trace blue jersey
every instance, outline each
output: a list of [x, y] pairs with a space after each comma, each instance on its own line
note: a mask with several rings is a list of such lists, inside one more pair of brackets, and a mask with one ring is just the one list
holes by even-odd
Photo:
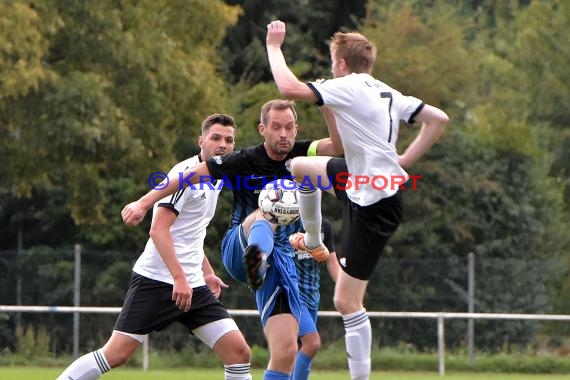
[[[269, 157], [263, 144], [247, 147], [222, 157], [216, 156], [205, 161], [213, 178], [223, 180], [226, 187], [233, 191], [234, 200], [229, 228], [240, 225], [246, 217], [258, 208], [258, 196], [264, 185], [274, 180], [284, 178], [293, 179], [289, 170], [290, 159], [299, 156], [306, 156], [312, 140], [296, 141], [291, 151], [283, 161], [274, 161]], [[274, 235], [275, 248], [284, 254], [293, 255], [293, 251], [288, 241], [289, 235], [299, 230], [294, 223], [287, 226], [279, 225]]]
[[[305, 303], [310, 310], [318, 310], [320, 298], [320, 294], [319, 290], [320, 284], [320, 263], [313, 259], [307, 252], [301, 251], [297, 251], [295, 254], [295, 265], [296, 265], [301, 301]], [[321, 231], [323, 242], [331, 253], [335, 251], [335, 250], [331, 224], [329, 220], [323, 217]]]

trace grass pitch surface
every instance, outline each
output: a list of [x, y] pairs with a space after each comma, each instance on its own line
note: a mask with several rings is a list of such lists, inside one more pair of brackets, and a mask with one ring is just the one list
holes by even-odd
[[[484, 373], [464, 373], [460, 372], [448, 373], [443, 378], [434, 372], [393, 372], [383, 371], [373, 373], [371, 380], [469, 380], [570, 380], [570, 375], [539, 375]], [[202, 380], [223, 379], [223, 369], [198, 369], [150, 370], [146, 372], [140, 369], [124, 368], [118, 368], [102, 376], [101, 380]], [[64, 368], [14, 367], [0, 367], [0, 379], [5, 380], [54, 380]], [[348, 376], [348, 371], [312, 371], [310, 380], [346, 380]], [[264, 371], [254, 370], [252, 374], [254, 379], [262, 379]]]

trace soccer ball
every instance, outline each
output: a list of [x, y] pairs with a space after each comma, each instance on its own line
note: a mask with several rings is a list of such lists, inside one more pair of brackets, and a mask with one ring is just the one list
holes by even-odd
[[285, 179], [279, 179], [266, 184], [259, 195], [258, 201], [258, 205], [266, 219], [272, 223], [287, 225], [292, 223], [299, 219], [299, 206], [297, 202], [296, 190], [297, 186], [295, 182]]

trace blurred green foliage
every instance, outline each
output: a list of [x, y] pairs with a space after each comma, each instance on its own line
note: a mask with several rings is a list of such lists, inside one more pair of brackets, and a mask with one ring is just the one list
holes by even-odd
[[[477, 256], [476, 312], [567, 313], [570, 272], [570, 133], [569, 50], [570, 4], [566, 1], [418, 0], [385, 1], [245, 0], [163, 0], [78, 2], [67, 0], [36, 2], [13, 0], [0, 3], [0, 173], [0, 249], [38, 254], [34, 260], [79, 243], [88, 250], [120, 252], [106, 267], [96, 267], [87, 280], [91, 304], [108, 305], [113, 294], [121, 298], [133, 263], [148, 237], [148, 220], [137, 228], [126, 228], [119, 217], [122, 206], [148, 191], [147, 177], [155, 171], [167, 171], [178, 160], [196, 153], [200, 121], [211, 112], [229, 112], [237, 117], [239, 147], [261, 142], [257, 129], [261, 104], [278, 95], [270, 74], [264, 46], [266, 23], [277, 17], [289, 22], [284, 51], [292, 68], [302, 81], [331, 76], [327, 41], [336, 30], [359, 30], [379, 47], [374, 75], [398, 89], [444, 109], [452, 117], [446, 135], [410, 172], [421, 176], [417, 191], [406, 191], [405, 220], [384, 254], [385, 266], [378, 268], [367, 303], [368, 309], [466, 311], [464, 262], [469, 251]], [[71, 303], [71, 265], [58, 259], [42, 261], [40, 274], [28, 275], [32, 267], [0, 255], [0, 272], [5, 279], [16, 270], [38, 288], [23, 297], [24, 303], [48, 302]], [[218, 253], [231, 208], [231, 193], [225, 192], [220, 200], [217, 214], [207, 231], [206, 250], [219, 274], [225, 276]], [[522, 345], [533, 340], [540, 329], [533, 325], [484, 329], [477, 334], [481, 347], [496, 350], [514, 336]], [[299, 103], [299, 139], [325, 137], [327, 130], [315, 105]], [[445, 276], [420, 266], [390, 268], [391, 260], [446, 260]], [[226, 300], [230, 307], [251, 307], [248, 290], [234, 283]], [[433, 338], [423, 325], [406, 322], [418, 348]], [[327, 196], [323, 206], [337, 231], [340, 227], [339, 206]], [[418, 131], [416, 126], [402, 126], [398, 147], [402, 151]], [[331, 283], [323, 276], [323, 307], [331, 308]], [[14, 282], [6, 284], [0, 303], [14, 304]], [[570, 328], [560, 324], [541, 325], [553, 333], [569, 334]], [[403, 339], [386, 329], [385, 337], [393, 344]], [[7, 335], [1, 344], [14, 348], [16, 338]], [[11, 330], [12, 318], [0, 322], [1, 331]], [[67, 327], [55, 323], [50, 332], [62, 331]], [[49, 300], [38, 294], [52, 288]], [[434, 295], [450, 293], [454, 296], [433, 299]], [[98, 338], [90, 336], [89, 341], [96, 347]], [[551, 258], [559, 265], [545, 265]]]

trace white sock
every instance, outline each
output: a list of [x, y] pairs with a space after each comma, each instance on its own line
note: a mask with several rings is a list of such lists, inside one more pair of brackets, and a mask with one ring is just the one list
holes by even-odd
[[238, 364], [224, 365], [224, 370], [225, 380], [251, 380], [252, 378], [250, 372], [250, 363], [245, 363], [243, 364]]
[[322, 244], [321, 231], [322, 218], [321, 211], [321, 202], [322, 194], [321, 190], [308, 187], [301, 187], [298, 191], [298, 200], [301, 217], [305, 231], [304, 241], [308, 248], [314, 248], [319, 246]]
[[371, 342], [372, 338], [371, 325], [365, 309], [363, 309], [357, 312], [343, 316], [343, 322], [345, 329], [345, 341], [350, 375], [352, 380], [368, 380], [371, 372]]
[[56, 380], [94, 380], [99, 378], [101, 374], [108, 372], [111, 368], [106, 359], [101, 349], [87, 354], [86, 354], [77, 359], [67, 367], [64, 371]]

